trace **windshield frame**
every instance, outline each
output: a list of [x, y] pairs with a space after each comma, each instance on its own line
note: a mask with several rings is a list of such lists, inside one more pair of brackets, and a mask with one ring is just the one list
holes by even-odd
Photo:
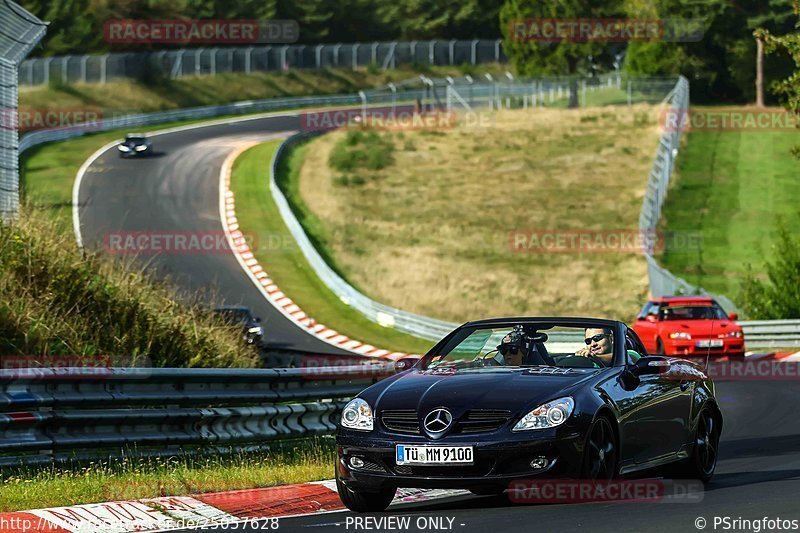
[[[415, 367], [422, 369], [428, 368], [431, 359], [450, 351], [475, 331], [482, 329], [512, 327], [519, 324], [540, 326], [546, 334], [546, 328], [559, 327], [584, 328], [611, 328], [614, 335], [612, 364], [603, 369], [626, 366], [626, 356], [623, 352], [625, 347], [625, 330], [627, 326], [620, 322], [606, 319], [572, 318], [555, 317], [539, 318], [515, 318], [492, 319], [465, 323], [454, 330], [440, 341], [419, 360]], [[527, 366], [515, 367], [520, 369], [533, 368]]]

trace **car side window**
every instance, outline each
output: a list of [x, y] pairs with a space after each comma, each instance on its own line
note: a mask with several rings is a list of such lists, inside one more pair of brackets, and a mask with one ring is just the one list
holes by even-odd
[[636, 319], [643, 319], [649, 314], [658, 314], [659, 307], [658, 303], [652, 301], [648, 301], [642, 309]]

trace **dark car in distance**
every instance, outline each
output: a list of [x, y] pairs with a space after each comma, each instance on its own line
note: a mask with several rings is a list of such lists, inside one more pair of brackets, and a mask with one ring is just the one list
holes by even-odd
[[214, 313], [223, 319], [223, 321], [232, 326], [241, 327], [243, 338], [247, 344], [259, 344], [263, 336], [263, 328], [260, 324], [262, 318], [254, 316], [252, 312], [249, 308], [242, 306], [221, 306], [214, 309]]
[[125, 138], [118, 146], [118, 150], [120, 157], [126, 158], [128, 157], [147, 156], [153, 154], [153, 143], [143, 134], [129, 133]]
[[708, 482], [715, 471], [722, 420], [712, 382], [697, 363], [647, 354], [635, 332], [619, 321], [576, 318], [510, 318], [468, 322], [450, 333], [417, 362], [398, 362], [411, 367], [368, 387], [344, 407], [337, 431], [336, 483], [342, 502], [357, 513], [385, 510], [399, 488], [461, 488], [480, 494], [501, 494], [513, 481], [546, 478], [570, 478], [605, 480], [668, 464], [683, 476]]

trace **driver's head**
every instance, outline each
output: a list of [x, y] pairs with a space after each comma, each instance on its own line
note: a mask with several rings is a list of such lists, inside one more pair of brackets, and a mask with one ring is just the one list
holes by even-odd
[[586, 328], [584, 339], [590, 353], [588, 354], [596, 356], [603, 354], [612, 354], [612, 340], [613, 336], [611, 328]]
[[522, 366], [524, 355], [524, 340], [522, 336], [518, 334], [509, 334], [504, 337], [502, 341], [502, 352], [504, 360], [504, 364], [508, 366]]

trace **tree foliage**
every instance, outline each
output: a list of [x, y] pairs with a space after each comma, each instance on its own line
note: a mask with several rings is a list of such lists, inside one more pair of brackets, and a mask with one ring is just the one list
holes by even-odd
[[785, 222], [780, 222], [777, 231], [777, 241], [774, 247], [774, 260], [765, 264], [766, 279], [758, 279], [751, 271], [746, 277], [742, 285], [741, 300], [743, 309], [747, 312], [748, 318], [755, 319], [783, 319], [800, 318], [800, 239]]
[[[788, 111], [800, 117], [800, 30], [800, 19], [795, 26], [795, 31], [783, 36], [773, 36], [769, 30], [761, 28], [755, 31], [755, 36], [763, 40], [767, 53], [788, 53], [794, 62], [795, 70], [790, 76], [773, 84], [774, 91], [784, 98], [784, 105]], [[793, 153], [800, 159], [800, 144], [793, 148]]]

